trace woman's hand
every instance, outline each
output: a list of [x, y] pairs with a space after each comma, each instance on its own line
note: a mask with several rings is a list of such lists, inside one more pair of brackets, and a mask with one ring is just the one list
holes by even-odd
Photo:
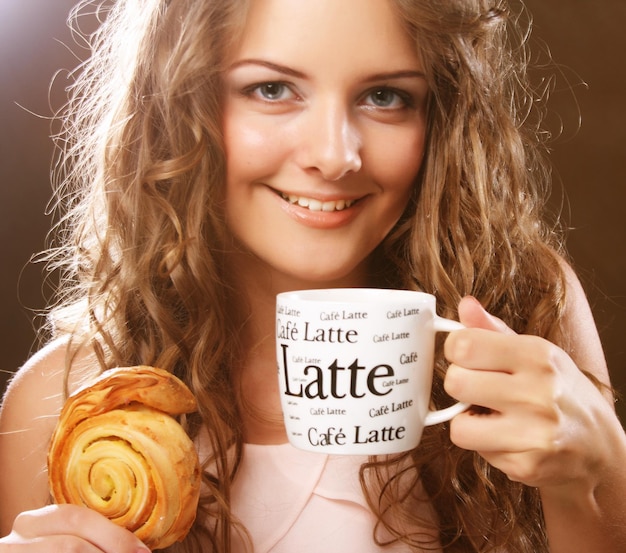
[[571, 358], [560, 348], [541, 338], [516, 334], [500, 320], [488, 314], [474, 298], [464, 298], [459, 307], [459, 318], [469, 329], [450, 333], [445, 345], [445, 354], [450, 363], [445, 382], [446, 391], [455, 399], [487, 409], [472, 409], [456, 417], [451, 424], [451, 440], [459, 447], [476, 451], [491, 464], [508, 475], [510, 479], [535, 487], [556, 486], [575, 484], [589, 490], [595, 487], [594, 478], [608, 465], [616, 461], [612, 447], [619, 439], [607, 439], [607, 432], [614, 432], [619, 425], [612, 406], [597, 388], [579, 369]]
[[148, 549], [131, 532], [116, 525], [103, 516], [89, 509], [72, 505], [52, 505], [39, 509], [22, 513], [15, 519], [11, 533], [0, 540], [0, 553], [48, 553], [56, 551], [64, 551], [76, 553], [149, 553]]

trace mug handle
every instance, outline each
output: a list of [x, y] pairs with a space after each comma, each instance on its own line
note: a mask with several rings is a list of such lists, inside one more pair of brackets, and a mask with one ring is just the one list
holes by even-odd
[[[465, 411], [471, 406], [466, 403], [458, 402], [448, 407], [440, 410], [433, 411], [429, 411], [424, 422], [425, 427], [443, 422], [448, 421], [457, 415]], [[450, 332], [466, 328], [462, 323], [449, 319], [437, 316], [434, 317], [434, 328], [435, 332]]]

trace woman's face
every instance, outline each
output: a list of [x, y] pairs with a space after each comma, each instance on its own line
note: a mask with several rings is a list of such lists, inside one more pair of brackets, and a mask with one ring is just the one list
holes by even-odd
[[253, 0], [241, 40], [228, 59], [225, 81], [224, 131], [227, 165], [225, 205], [228, 227], [244, 251], [239, 268], [253, 275], [269, 268], [276, 281], [304, 285], [335, 285], [356, 286], [368, 284], [368, 258], [402, 215], [423, 157], [425, 134], [425, 107], [428, 89], [414, 45], [387, 0]]

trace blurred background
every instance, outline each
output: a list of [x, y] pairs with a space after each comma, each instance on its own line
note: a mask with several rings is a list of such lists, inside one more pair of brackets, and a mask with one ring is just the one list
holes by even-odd
[[[552, 128], [564, 125], [560, 137], [552, 144], [555, 173], [554, 210], [562, 209], [568, 228], [568, 248], [588, 294], [601, 335], [615, 387], [626, 395], [626, 143], [626, 64], [622, 53], [626, 52], [626, 2], [622, 0], [527, 0], [526, 4], [534, 17], [533, 46], [544, 62], [548, 46], [559, 70], [550, 105]], [[46, 213], [49, 199], [52, 151], [50, 114], [63, 103], [68, 71], [75, 67], [77, 60], [70, 50], [78, 51], [65, 22], [75, 0], [0, 0], [0, 390], [12, 372], [26, 360], [35, 346], [34, 315], [45, 306], [42, 265], [29, 263], [32, 256], [43, 249], [51, 218]], [[622, 424], [626, 421], [625, 399], [617, 402]]]

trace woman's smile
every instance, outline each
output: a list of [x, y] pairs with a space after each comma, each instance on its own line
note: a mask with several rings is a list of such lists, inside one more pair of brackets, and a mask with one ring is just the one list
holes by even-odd
[[307, 209], [311, 211], [320, 211], [327, 212], [342, 211], [352, 206], [357, 200], [342, 199], [334, 200], [319, 200], [314, 198], [292, 194], [280, 193], [281, 197], [291, 203]]
[[348, 198], [326, 199], [303, 195], [279, 193], [283, 211], [300, 224], [310, 228], [332, 230], [348, 224], [361, 212], [362, 203], [367, 202], [367, 196], [362, 196], [358, 198]]

